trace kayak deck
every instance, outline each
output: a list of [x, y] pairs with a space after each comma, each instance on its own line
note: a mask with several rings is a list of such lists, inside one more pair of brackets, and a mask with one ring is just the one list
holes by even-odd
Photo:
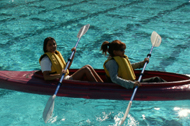
[[[162, 78], [168, 82], [160, 82], [142, 83], [142, 86], [138, 88], [138, 90], [135, 96], [134, 100], [144, 100], [148, 101], [151, 100], [179, 100], [190, 99], [190, 77], [184, 75], [172, 73], [155, 71], [145, 71], [142, 79], [157, 76]], [[116, 84], [107, 82], [104, 70], [100, 69], [96, 69], [96, 71], [104, 81], [104, 83], [88, 82], [84, 76], [83, 81], [71, 80], [64, 80], [58, 92], [57, 96], [74, 97], [78, 98], [101, 99], [129, 100], [130, 100], [131, 96], [133, 92], [133, 89], [126, 89]], [[58, 84], [58, 80], [52, 81], [44, 81], [41, 71], [0, 71], [0, 88], [8, 89], [13, 90], [31, 93], [49, 95], [53, 95]], [[135, 72], [137, 79], [141, 71], [137, 70]], [[71, 69], [69, 74], [71, 74], [78, 69]]]

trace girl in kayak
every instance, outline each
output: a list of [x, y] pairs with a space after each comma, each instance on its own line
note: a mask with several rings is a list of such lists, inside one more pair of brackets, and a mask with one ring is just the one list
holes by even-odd
[[[45, 80], [53, 80], [59, 78], [61, 78], [62, 74], [66, 74], [65, 75], [64, 79], [69, 80], [83, 80], [81, 79], [85, 76], [86, 77], [88, 81], [99, 82], [103, 82], [103, 81], [95, 71], [90, 65], [86, 65], [84, 66], [73, 74], [71, 75], [69, 75], [69, 69], [72, 63], [74, 56], [73, 57], [70, 62], [69, 66], [67, 70], [64, 70], [65, 66], [66, 68], [66, 63], [60, 52], [55, 49], [57, 49], [57, 45], [55, 39], [51, 37], [47, 37], [44, 41], [43, 49], [44, 53], [40, 58], [39, 60], [41, 67], [42, 72]], [[76, 53], [76, 49], [75, 47], [70, 50], [73, 51], [73, 49]]]
[[[136, 81], [136, 77], [134, 71], [134, 69], [141, 68], [144, 66], [145, 62], [149, 62], [149, 58], [145, 58], [144, 61], [143, 61], [136, 63], [131, 64], [128, 58], [124, 53], [125, 53], [126, 45], [122, 42], [118, 40], [115, 40], [110, 43], [107, 41], [103, 42], [102, 46], [101, 44], [101, 49], [103, 54], [107, 55], [107, 51], [109, 53], [109, 57], [108, 58], [105, 62], [103, 66], [107, 76], [108, 80], [112, 82], [120, 85], [126, 88], [132, 88], [137, 86], [141, 86], [140, 82]], [[166, 81], [158, 77], [152, 77], [154, 78], [143, 79], [142, 82], [163, 82]]]

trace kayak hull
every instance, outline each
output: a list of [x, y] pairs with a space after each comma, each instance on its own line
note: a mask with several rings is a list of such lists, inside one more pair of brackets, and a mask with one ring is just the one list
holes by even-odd
[[[186, 100], [190, 99], [190, 77], [184, 75], [172, 73], [155, 71], [145, 71], [143, 78], [147, 78], [155, 76], [158, 76], [168, 81], [166, 82], [162, 82], [142, 83], [142, 86], [138, 88], [137, 92], [133, 100], [154, 101], [177, 100]], [[133, 92], [133, 89], [126, 89], [116, 84], [106, 82], [106, 78], [105, 75], [104, 70], [96, 69], [97, 72], [100, 76], [106, 83], [89, 82], [84, 79], [84, 81], [68, 80], [63, 80], [62, 84], [56, 96], [72, 97], [76, 98], [99, 99], [125, 100], [130, 100], [131, 96]], [[0, 88], [14, 90], [23, 92], [39, 94], [48, 95], [53, 95], [56, 89], [59, 80], [49, 81], [45, 81], [42, 76], [41, 72], [35, 71], [0, 71]], [[140, 71], [134, 71], [138, 78], [139, 74], [140, 76]], [[78, 69], [71, 69], [70, 72], [71, 74]]]

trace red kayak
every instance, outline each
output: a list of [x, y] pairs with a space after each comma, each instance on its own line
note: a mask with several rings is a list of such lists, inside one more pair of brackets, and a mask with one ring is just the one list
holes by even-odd
[[[152, 71], [145, 71], [142, 79], [151, 77], [158, 76], [162, 78], [168, 82], [142, 83], [142, 86], [138, 88], [137, 92], [134, 99], [135, 100], [155, 101], [160, 100], [181, 100], [190, 99], [190, 77], [184, 75], [166, 72]], [[105, 83], [90, 82], [83, 80], [85, 81], [67, 80], [63, 80], [62, 84], [58, 92], [57, 96], [72, 97], [78, 98], [97, 99], [103, 99], [126, 100], [130, 100], [131, 96], [133, 92], [133, 89], [126, 89], [116, 84], [106, 82], [106, 78], [104, 70], [96, 69], [96, 71], [104, 81]], [[0, 88], [8, 89], [13, 90], [31, 93], [49, 95], [53, 95], [56, 89], [59, 80], [51, 81], [44, 81], [41, 71], [0, 71]], [[137, 70], [135, 73], [137, 77], [139, 76], [141, 71]], [[69, 74], [71, 74], [78, 69], [71, 69]]]

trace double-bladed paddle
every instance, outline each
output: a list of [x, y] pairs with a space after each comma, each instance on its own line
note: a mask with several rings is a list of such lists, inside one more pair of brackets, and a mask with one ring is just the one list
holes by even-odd
[[[54, 95], [50, 97], [43, 112], [43, 118], [45, 123], [47, 123], [47, 122], [50, 118], [53, 112], [54, 108], [54, 100], [57, 94], [62, 82], [64, 78], [65, 74], [62, 74], [62, 76], [59, 82], [54, 94], [52, 94]], [[75, 48], [76, 48], [79, 42], [81, 37], [88, 31], [90, 24], [86, 24], [88, 25], [84, 25], [80, 30], [77, 36], [78, 40], [75, 46]], [[74, 54], [74, 51], [72, 51], [72, 53], [66, 65], [65, 70], [67, 70], [70, 63]]]
[[[160, 44], [162, 39], [161, 38], [159, 34], [154, 31], [153, 31], [151, 35], [151, 40], [152, 46], [150, 52], [147, 56], [147, 58], [150, 58], [151, 54], [152, 51], [154, 47], [158, 47]], [[133, 100], [137, 90], [138, 86], [136, 86], [131, 97], [131, 99], [129, 103], [123, 118], [120, 123], [120, 126], [123, 124], [130, 110], [132, 103]], [[138, 81], [140, 82], [142, 78], [142, 76], [146, 67], [147, 63], [147, 61], [144, 65], [144, 66], [139, 77]]]

